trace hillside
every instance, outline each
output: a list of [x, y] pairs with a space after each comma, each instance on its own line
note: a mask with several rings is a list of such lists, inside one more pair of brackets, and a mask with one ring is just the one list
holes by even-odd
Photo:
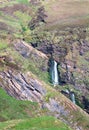
[[14, 129], [18, 130], [22, 129], [23, 130], [27, 129], [29, 130], [34, 129], [38, 130], [39, 129], [44, 129], [44, 130], [48, 128], [48, 130], [53, 129], [58, 130], [62, 130], [60, 129], [67, 130], [65, 129], [72, 130], [69, 127], [62, 122], [53, 117], [49, 116], [47, 116], [47, 114], [46, 110], [43, 110], [39, 109], [39, 105], [35, 102], [25, 101], [16, 100], [16, 99], [11, 97], [4, 91], [0, 88], [0, 101], [1, 99], [0, 106], [0, 129], [2, 130], [6, 129], [6, 130], [10, 129], [13, 130], [11, 129], [15, 130]]
[[75, 0], [73, 1], [69, 0], [65, 1], [59, 0], [44, 0], [40, 1], [36, 0], [1, 0], [0, 3], [0, 88], [0, 129], [3, 130], [42, 130], [89, 130], [89, 66], [89, 56], [88, 58], [89, 50], [89, 18], [88, 14], [89, 10], [88, 8], [89, 4], [89, 0]]
[[80, 26], [87, 26], [89, 22], [89, 16], [88, 11], [89, 13], [88, 5], [89, 7], [89, 1], [87, 0], [73, 0], [75, 1], [67, 0], [68, 1], [62, 0], [64, 1], [60, 0], [52, 0], [50, 3], [50, 0], [46, 1], [46, 0], [43, 3], [43, 4], [45, 7], [46, 12], [48, 17], [46, 19], [47, 24], [48, 22], [47, 28], [49, 28], [51, 26], [50, 30], [52, 27], [53, 29], [57, 28], [61, 28], [71, 26], [69, 27], [73, 26], [71, 27]]

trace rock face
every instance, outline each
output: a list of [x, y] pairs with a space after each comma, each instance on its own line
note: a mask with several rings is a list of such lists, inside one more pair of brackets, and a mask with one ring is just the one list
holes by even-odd
[[35, 67], [40, 68], [40, 70], [45, 71], [47, 71], [48, 67], [48, 57], [43, 53], [37, 50], [28, 44], [21, 40], [16, 40], [18, 41], [13, 42], [13, 44], [16, 50], [17, 51], [25, 58], [29, 59], [29, 61], [33, 61], [33, 63], [37, 66]]
[[[86, 97], [86, 98], [89, 103], [89, 97], [88, 99], [89, 91], [89, 78], [88, 80], [89, 74], [89, 57], [88, 59], [89, 51], [89, 28], [87, 27], [78, 27], [74, 28], [69, 27], [71, 28], [64, 28], [64, 29], [59, 31], [55, 31], [51, 32], [51, 37], [53, 37], [53, 39], [48, 40], [47, 37], [45, 41], [45, 38], [44, 38], [40, 45], [39, 43], [36, 48], [46, 54], [49, 58], [51, 57], [56, 61], [59, 63], [58, 70], [59, 68], [60, 79], [60, 83], [64, 85], [68, 85], [68, 84], [73, 86], [72, 90], [73, 89], [78, 90], [81, 96], [80, 97], [78, 96], [79, 101], [80, 99], [81, 104], [83, 104], [83, 102], [81, 98], [82, 96]], [[82, 107], [85, 108], [85, 105]], [[88, 108], [87, 111], [88, 112], [89, 112]]]
[[10, 71], [4, 72], [0, 72], [0, 80], [3, 82], [0, 82], [0, 86], [4, 86], [3, 87], [7, 92], [9, 95], [13, 96], [18, 99], [23, 100], [27, 100], [40, 102], [41, 101], [43, 96], [46, 94], [46, 91], [43, 87], [42, 89], [42, 85], [39, 81], [35, 80], [31, 77], [30, 78], [31, 74], [27, 73], [28, 74], [23, 74], [19, 72], [8, 70]]
[[[41, 109], [45, 109], [45, 108], [49, 110], [49, 113], [47, 114], [55, 116], [56, 118], [60, 118], [63, 122], [67, 123], [68, 125], [76, 130], [81, 129], [79, 130], [84, 130], [82, 129], [86, 127], [84, 126], [79, 124], [80, 121], [76, 122], [75, 118], [76, 119], [77, 118], [75, 114], [71, 114], [80, 112], [80, 115], [85, 117], [88, 118], [88, 115], [82, 110], [76, 106], [77, 105], [72, 104], [72, 102], [66, 98], [61, 94], [57, 92], [57, 91], [49, 87], [51, 86], [46, 87], [48, 86], [47, 85], [40, 81], [31, 73], [30, 72], [24, 73], [15, 70], [9, 69], [11, 70], [8, 70], [0, 72], [0, 86], [1, 86], [6, 90], [8, 94], [20, 100], [28, 100], [36, 102], [40, 104]], [[56, 98], [55, 96], [53, 97], [50, 96], [47, 102], [45, 99], [50, 91], [52, 93], [57, 93], [58, 96]], [[71, 117], [69, 118], [66, 121], [66, 117]], [[86, 124], [88, 123], [86, 119]], [[86, 130], [88, 130], [87, 128]]]
[[[12, 60], [10, 58], [8, 59], [6, 55], [5, 57], [1, 57], [1, 62], [5, 67], [4, 69], [0, 71], [0, 86], [4, 88], [10, 96], [12, 96], [18, 99], [19, 100], [29, 100], [33, 102], [33, 101], [39, 103], [41, 109], [45, 109], [49, 110], [48, 115], [56, 116], [54, 117], [59, 118], [64, 122], [68, 124], [68, 125], [76, 130], [80, 129], [81, 130], [85, 129], [85, 128], [89, 123], [87, 120], [88, 116], [84, 111], [75, 105], [69, 100], [60, 93], [43, 82], [41, 81], [29, 71], [24, 71], [20, 69], [19, 62], [17, 67], [13, 67], [12, 64], [16, 65], [16, 63], [14, 60], [14, 56]], [[40, 64], [40, 68], [43, 67], [44, 67], [45, 63], [47, 67], [48, 61], [48, 59], [46, 55], [38, 51], [29, 45], [22, 41], [18, 40], [12, 43], [16, 51], [20, 53], [19, 54], [25, 58], [30, 62], [30, 60], [34, 61], [34, 62], [38, 67]], [[84, 121], [87, 123], [83, 125], [80, 123], [80, 119], [79, 121], [75, 121], [79, 119], [74, 113], [80, 113], [81, 118], [82, 117], [85, 116]], [[44, 60], [44, 64], [41, 64], [41, 61]], [[47, 71], [47, 69], [46, 67], [45, 71]], [[87, 127], [86, 130], [88, 130]], [[69, 117], [71, 118], [66, 118]]]
[[[75, 90], [76, 90], [80, 93], [79, 96], [76, 92], [77, 98], [84, 109], [88, 112], [89, 112], [88, 107], [88, 105], [86, 106], [89, 102], [88, 97], [89, 93], [88, 88], [89, 90], [89, 83], [88, 79], [89, 75], [88, 68], [89, 70], [89, 63], [88, 59], [89, 45], [88, 35], [89, 33], [88, 28], [76, 28], [70, 29], [72, 28], [68, 28], [63, 31], [60, 31], [55, 38], [55, 44], [52, 44], [52, 42], [49, 42], [45, 41], [38, 45], [36, 49], [21, 40], [16, 40], [18, 41], [13, 42], [14, 48], [25, 58], [29, 59], [29, 61], [33, 62], [36, 66], [38, 68], [42, 71], [48, 71], [48, 69], [50, 66], [49, 59], [50, 61], [51, 56], [57, 61], [59, 65], [58, 64], [60, 84], [67, 85], [72, 85], [72, 91]], [[86, 100], [83, 100], [82, 96], [86, 99]], [[48, 68], [48, 64], [49, 62], [49, 66]], [[42, 51], [43, 53], [39, 52]], [[41, 51], [38, 51], [39, 50]], [[87, 100], [87, 103], [86, 102]]]

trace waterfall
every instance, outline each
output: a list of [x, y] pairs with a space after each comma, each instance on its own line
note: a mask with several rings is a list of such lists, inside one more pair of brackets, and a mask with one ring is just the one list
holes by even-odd
[[75, 104], [76, 104], [75, 97], [75, 96], [74, 92], [71, 92], [70, 95], [71, 101]]
[[52, 82], [54, 86], [58, 85], [59, 83], [58, 75], [57, 62], [53, 60], [52, 63], [51, 71], [52, 75]]

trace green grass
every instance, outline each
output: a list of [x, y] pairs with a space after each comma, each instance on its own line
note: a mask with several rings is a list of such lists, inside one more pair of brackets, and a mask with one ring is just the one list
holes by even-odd
[[27, 26], [27, 23], [31, 20], [31, 16], [26, 13], [20, 12], [21, 11], [17, 11], [15, 12], [14, 13], [14, 14], [19, 20], [23, 25], [24, 22], [25, 26]]
[[45, 129], [50, 130], [55, 130], [53, 129], [58, 130], [67, 130], [65, 129], [70, 130], [66, 125], [53, 117], [42, 117], [38, 118], [32, 119], [29, 121], [30, 120], [22, 122], [17, 125], [16, 125], [15, 129], [18, 130], [22, 129], [20, 130], [27, 130], [25, 129], [30, 130], [34, 129], [37, 130], [47, 130]]
[[[15, 119], [22, 119], [27, 118], [33, 115], [34, 115], [35, 112], [34, 112], [38, 107], [37, 103], [33, 103], [29, 101], [23, 101], [17, 100], [8, 95], [4, 90], [0, 88], [0, 121]], [[27, 112], [28, 110], [29, 114]]]
[[[1, 26], [0, 30], [2, 30], [2, 34], [1, 32], [0, 36], [5, 35], [3, 34], [4, 30], [8, 32], [9, 29], [9, 32], [12, 36], [13, 38], [13, 34], [15, 38], [21, 38], [25, 36], [23, 35], [27, 35], [26, 37], [28, 36], [29, 38], [30, 32], [30, 31], [28, 27], [28, 23], [29, 23], [31, 19], [31, 15], [29, 15], [29, 14], [33, 14], [31, 13], [30, 13], [29, 9], [33, 12], [32, 9], [34, 7], [29, 7], [28, 4], [29, 4], [28, 0], [15, 0], [17, 1], [8, 2], [0, 4], [4, 6], [0, 6], [3, 7], [5, 6], [3, 5], [6, 4], [4, 5], [9, 7], [8, 8], [7, 12], [1, 11], [0, 12], [0, 22], [1, 22], [7, 26], [3, 27], [4, 28], [3, 30]], [[27, 9], [27, 11], [23, 13], [22, 3], [23, 4], [27, 4], [28, 11]], [[17, 7], [19, 5], [21, 9], [16, 11], [13, 10], [15, 3], [17, 3]], [[8, 10], [12, 10], [13, 13], [11, 14], [7, 13], [10, 11]], [[11, 4], [11, 9], [8, 5], [8, 3]], [[23, 30], [24, 29], [26, 30]]]
[[6, 41], [0, 39], [0, 50], [4, 49], [8, 47], [8, 43], [7, 45]]
[[42, 117], [33, 118], [29, 120], [20, 120], [8, 122], [0, 123], [0, 127], [2, 130], [6, 129], [7, 130], [9, 127], [9, 130], [73, 130], [71, 129], [66, 125], [60, 121], [56, 119], [53, 117], [48, 116], [44, 116]]
[[[56, 119], [53, 117], [46, 116], [38, 117], [37, 116], [36, 111], [39, 109], [37, 103], [32, 102], [28, 101], [23, 101], [17, 100], [12, 97], [10, 97], [1, 87], [0, 90], [0, 121], [2, 121], [9, 120], [5, 122], [0, 122], [0, 129], [2, 130], [6, 129], [4, 130], [55, 130], [53, 129], [58, 130], [72, 130], [69, 127], [60, 121]], [[43, 112], [42, 114], [42, 116], [44, 112], [42, 111]], [[35, 118], [32, 118], [33, 117]], [[11, 120], [13, 121], [10, 121]]]
[[15, 0], [18, 2], [24, 4], [29, 4], [29, 1], [27, 0]]

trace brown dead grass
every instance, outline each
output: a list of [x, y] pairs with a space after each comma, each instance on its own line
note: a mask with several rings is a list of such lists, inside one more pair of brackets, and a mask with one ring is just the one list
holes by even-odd
[[47, 24], [48, 22], [48, 26], [51, 25], [59, 24], [60, 25], [67, 25], [67, 26], [71, 24], [72, 26], [72, 24], [75, 25], [82, 25], [87, 23], [88, 25], [89, 21], [89, 0], [72, 0], [74, 1], [70, 0], [49, 0], [44, 2], [43, 3], [44, 7], [45, 5], [46, 12], [48, 16], [46, 19]]
[[16, 11], [27, 12], [28, 8], [26, 5], [22, 4], [15, 4], [12, 6], [8, 6], [1, 8], [0, 7], [0, 11], [3, 11], [4, 13], [11, 14], [11, 15]]

